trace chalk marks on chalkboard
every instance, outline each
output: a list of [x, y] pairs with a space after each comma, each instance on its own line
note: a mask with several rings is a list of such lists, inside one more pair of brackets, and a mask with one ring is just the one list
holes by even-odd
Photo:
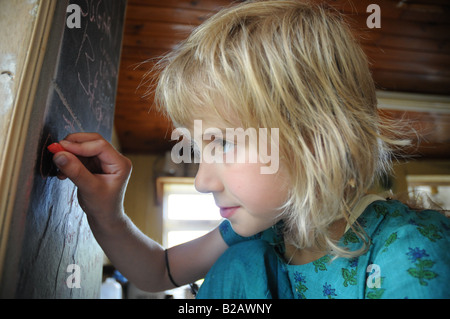
[[63, 138], [68, 134], [76, 132], [99, 132], [107, 138], [112, 128], [113, 123], [114, 109], [122, 31], [121, 25], [125, 6], [124, 1], [106, 1], [87, 0], [85, 1], [75, 1], [81, 10], [80, 24], [81, 28], [65, 29], [64, 38], [60, 55], [60, 63], [56, 77], [51, 80], [50, 84], [53, 95], [49, 112], [46, 119], [39, 146], [38, 173], [42, 179], [56, 175], [57, 170], [51, 159], [52, 155], [45, 149], [48, 145]]
[[[74, 112], [70, 106], [68, 102], [57, 83], [54, 80], [53, 83], [53, 87], [59, 98], [66, 109], [69, 113], [72, 118], [74, 123], [77, 125], [78, 129], [82, 132], [85, 132], [81, 123], [78, 119]], [[65, 121], [67, 122], [67, 120], [65, 117]]]
[[114, 95], [104, 93], [111, 93], [115, 91], [115, 87], [118, 74], [118, 63], [117, 56], [111, 55], [112, 52], [116, 52], [121, 43], [121, 36], [119, 28], [112, 28], [120, 15], [122, 3], [115, 1], [107, 2], [97, 1], [87, 1], [84, 3], [80, 3], [81, 14], [83, 18], [83, 34], [78, 48], [74, 66], [76, 70], [77, 78], [79, 84], [87, 99], [87, 103], [96, 121], [95, 132], [104, 126], [107, 130], [111, 129], [112, 117], [114, 106]]
[[[99, 32], [107, 36], [109, 42], [111, 39], [111, 29], [113, 20], [112, 15], [117, 11], [115, 5], [113, 1], [108, 4], [113, 6], [110, 12], [108, 6], [101, 7], [102, 2], [94, 3], [92, 0], [89, 4], [86, 0], [86, 4], [80, 4], [81, 15], [85, 18], [87, 22], [85, 26], [83, 37], [83, 41], [78, 53], [77, 62], [79, 58], [83, 44], [87, 37], [87, 30], [90, 23], [94, 23], [96, 25]], [[86, 7], [83, 6], [86, 5]]]
[[[57, 130], [54, 124], [46, 124], [43, 129], [41, 139], [39, 143], [37, 164], [38, 172], [41, 178], [45, 179], [49, 177], [56, 176], [57, 172], [57, 168], [52, 161], [52, 154], [47, 150], [47, 146], [54, 142], [58, 142], [60, 137], [61, 138], [65, 136], [58, 136]], [[53, 89], [67, 112], [60, 112], [61, 115], [56, 115], [56, 119], [60, 116], [62, 116], [63, 123], [61, 123], [67, 134], [79, 131], [84, 132], [83, 126], [73, 110], [58, 84], [53, 79], [52, 84]], [[65, 117], [67, 113], [69, 116]]]

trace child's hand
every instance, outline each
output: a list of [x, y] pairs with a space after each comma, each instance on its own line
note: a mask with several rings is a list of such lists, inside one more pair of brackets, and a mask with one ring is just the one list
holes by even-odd
[[59, 152], [53, 156], [53, 160], [60, 171], [57, 177], [61, 179], [69, 178], [78, 188], [78, 198], [80, 206], [87, 214], [89, 219], [101, 224], [112, 223], [123, 214], [123, 201], [127, 184], [131, 171], [131, 161], [115, 150], [113, 146], [106, 141], [102, 136], [96, 133], [76, 133], [68, 136], [59, 143], [68, 151]]
[[[78, 188], [78, 200], [81, 207], [86, 213], [92, 231], [97, 241], [110, 260], [118, 270], [132, 282], [143, 290], [158, 291], [174, 288], [167, 274], [164, 251], [163, 247], [143, 234], [124, 213], [123, 201], [127, 184], [131, 171], [131, 161], [119, 153], [104, 139], [97, 133], [76, 133], [68, 136], [59, 143], [67, 151], [58, 151], [52, 159], [60, 170], [58, 177], [62, 179], [69, 178]], [[220, 232], [217, 228], [204, 236], [193, 241], [171, 248], [170, 255], [171, 273], [179, 284], [184, 284], [192, 282], [204, 277], [214, 263], [228, 247], [222, 238]]]

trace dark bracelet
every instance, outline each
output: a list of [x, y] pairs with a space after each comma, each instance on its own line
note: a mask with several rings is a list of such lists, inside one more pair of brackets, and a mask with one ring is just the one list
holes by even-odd
[[168, 276], [172, 284], [176, 287], [180, 287], [180, 285], [176, 284], [171, 274], [170, 269], [168, 258], [168, 251], [169, 250], [165, 249], [165, 261], [168, 274]]

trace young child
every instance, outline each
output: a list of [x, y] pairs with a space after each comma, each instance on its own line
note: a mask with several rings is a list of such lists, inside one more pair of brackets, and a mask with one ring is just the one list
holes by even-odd
[[[366, 58], [340, 15], [329, 8], [293, 1], [248, 1], [220, 12], [200, 26], [183, 44], [161, 62], [162, 69], [156, 90], [157, 100], [176, 125], [194, 131], [194, 120], [202, 120], [202, 135], [195, 134], [192, 142], [203, 160], [205, 148], [214, 146], [216, 160], [200, 162], [194, 186], [201, 192], [211, 192], [226, 221], [203, 237], [166, 250], [140, 232], [127, 217], [123, 208], [123, 198], [132, 164], [96, 133], [71, 134], [61, 143], [68, 152], [57, 153], [53, 158], [60, 171], [60, 178], [69, 177], [78, 187], [78, 198], [97, 240], [119, 271], [143, 290], [161, 290], [192, 282], [205, 276], [198, 298], [450, 298], [448, 239], [449, 222], [443, 214], [429, 210], [416, 212], [398, 201], [367, 194], [376, 176], [389, 170], [391, 151], [407, 144], [390, 120], [378, 117], [375, 89]], [[270, 134], [264, 139], [239, 141], [223, 133], [228, 128], [266, 128], [261, 135], [277, 128], [277, 140]], [[278, 149], [278, 170], [270, 174], [260, 173], [269, 163], [261, 155], [256, 162], [250, 160], [250, 150]], [[91, 174], [76, 156], [93, 157], [104, 174]], [[243, 148], [244, 156], [235, 161], [228, 161]]]

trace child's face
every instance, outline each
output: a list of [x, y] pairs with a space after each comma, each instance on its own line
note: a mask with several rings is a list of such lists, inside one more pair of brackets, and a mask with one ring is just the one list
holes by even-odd
[[213, 194], [217, 206], [219, 206], [222, 217], [227, 218], [231, 223], [235, 232], [243, 236], [251, 236], [272, 226], [280, 219], [280, 207], [286, 202], [288, 194], [288, 177], [284, 168], [280, 163], [277, 173], [267, 174], [261, 173], [263, 167], [268, 167], [259, 159], [250, 163], [248, 153], [256, 148], [251, 142], [245, 143], [245, 161], [242, 156], [236, 156], [237, 160], [231, 163], [225, 159], [227, 155], [237, 155], [239, 147], [231, 141], [226, 141], [226, 133], [221, 136], [205, 133], [212, 128], [220, 128], [225, 132], [225, 127], [217, 126], [217, 121], [208, 121], [202, 120], [202, 136], [194, 137], [196, 144], [204, 150], [213, 147], [222, 152], [223, 161], [206, 161], [204, 152], [195, 181], [195, 186], [198, 191]]

